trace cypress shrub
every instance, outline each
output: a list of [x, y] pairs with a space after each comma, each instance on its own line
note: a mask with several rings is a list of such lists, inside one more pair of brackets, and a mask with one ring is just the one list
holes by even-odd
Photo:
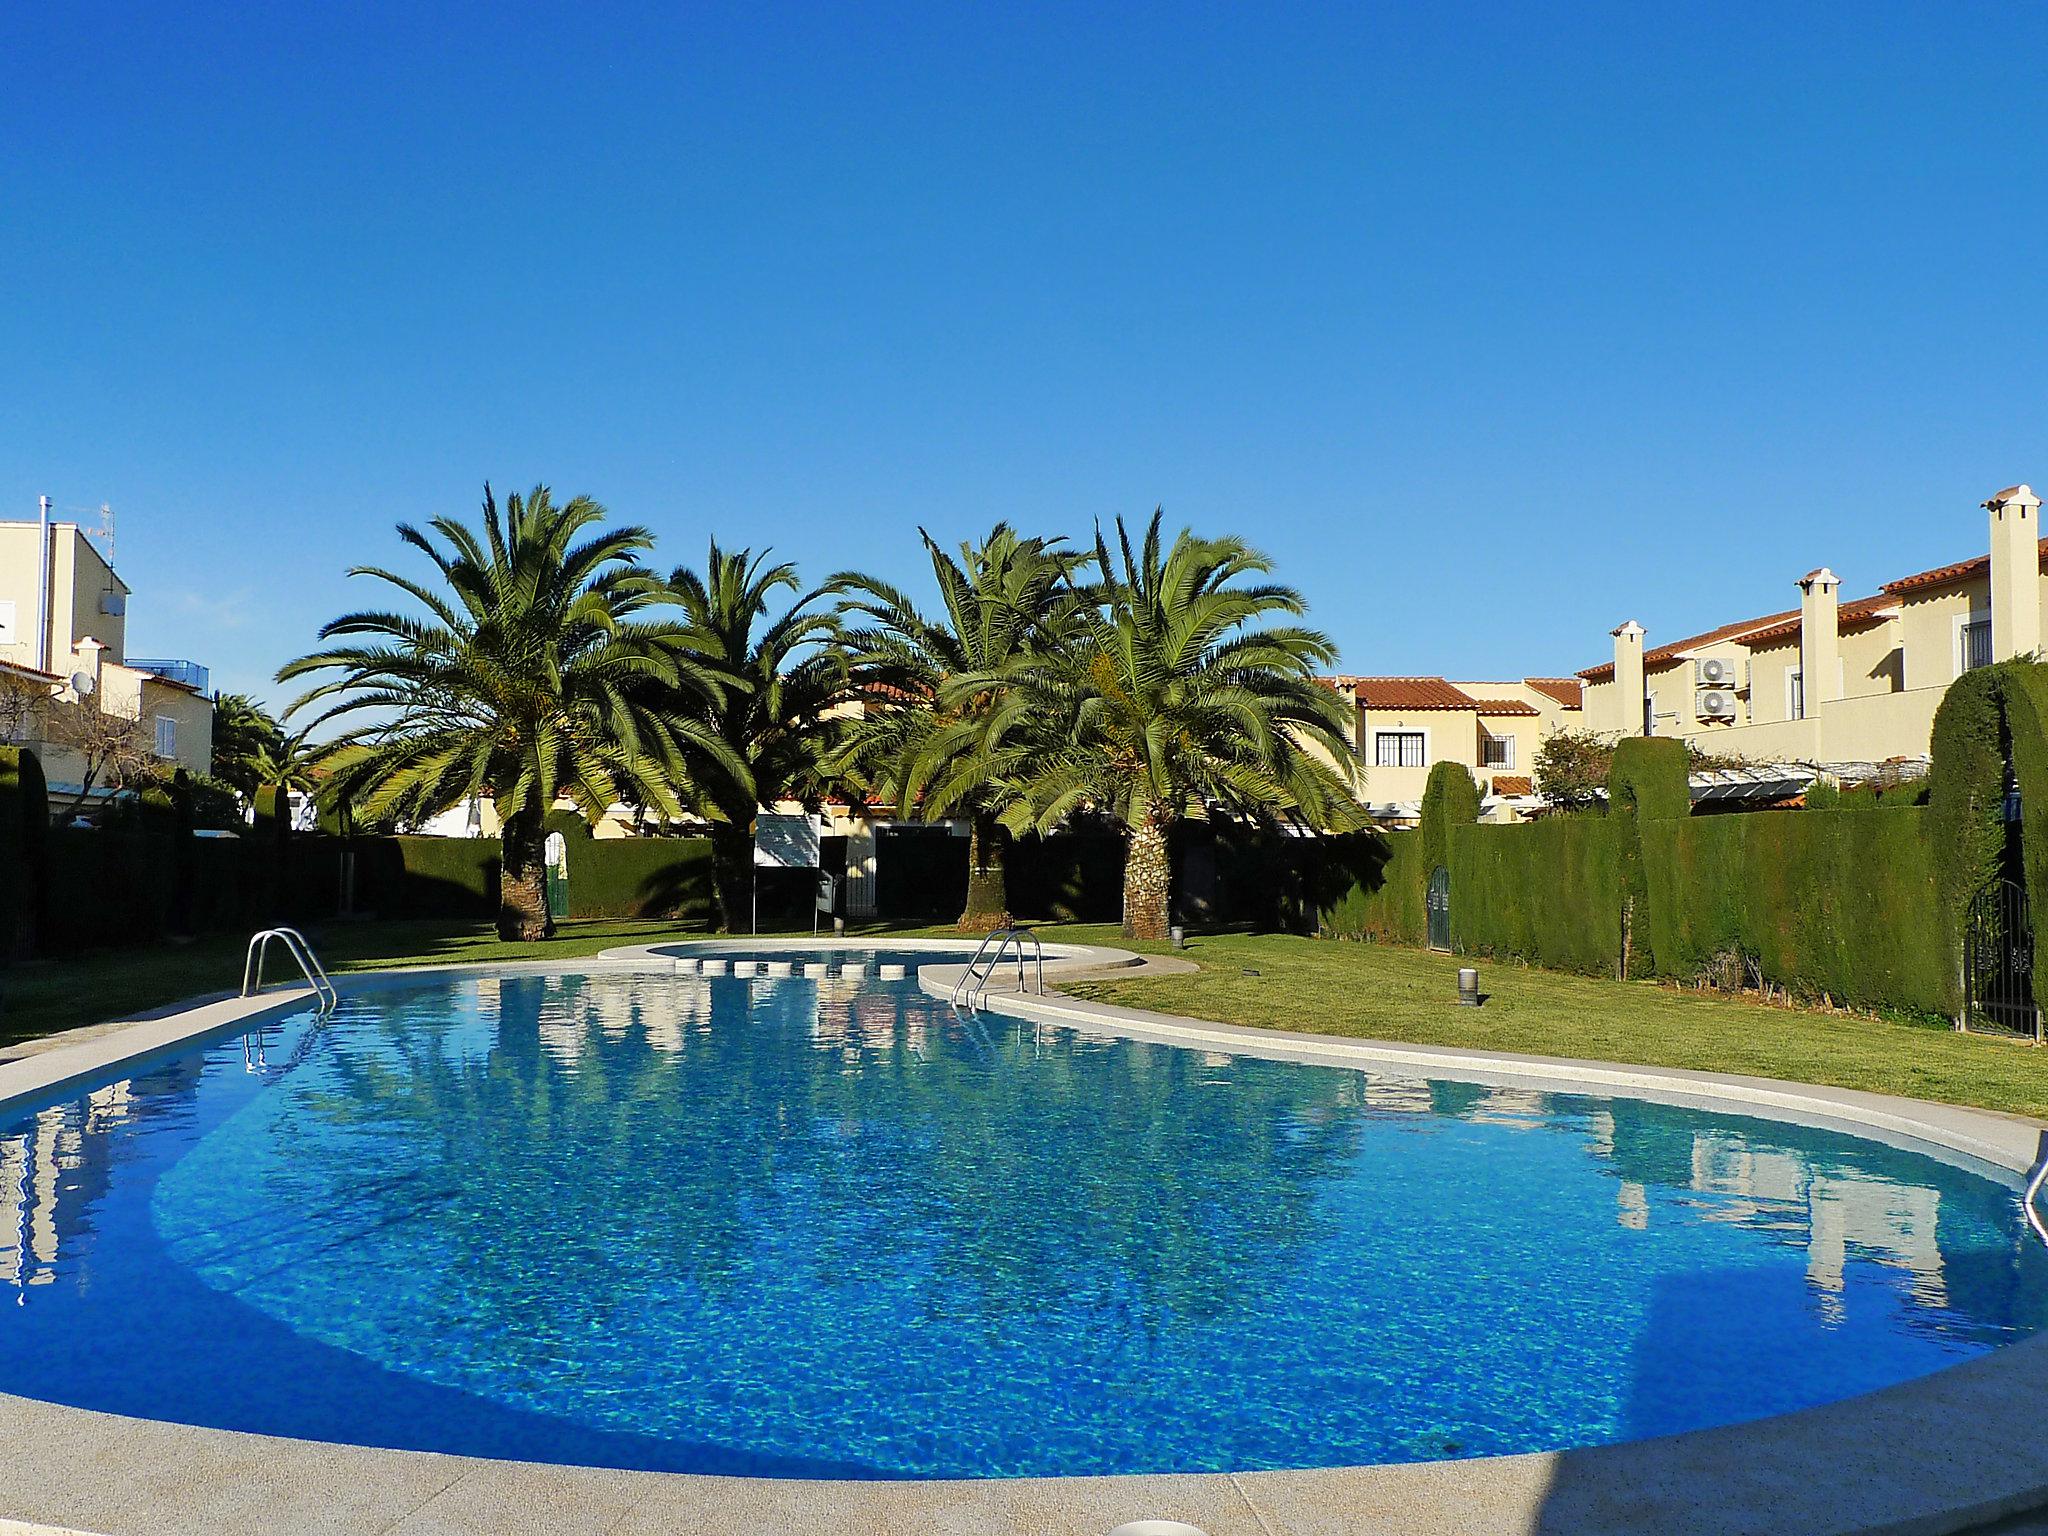
[[1928, 804], [1937, 850], [1937, 881], [1951, 970], [1960, 973], [1960, 945], [1969, 906], [1977, 895], [2011, 870], [2011, 828], [2004, 822], [2005, 767], [2010, 762], [2020, 799], [2019, 869], [2030, 902], [2036, 954], [2048, 953], [2048, 791], [2048, 664], [2016, 660], [1970, 671], [1950, 686], [1935, 717]]
[[1621, 936], [1617, 972], [1622, 978], [1649, 972], [1655, 965], [1647, 909], [1650, 900], [1640, 830], [1645, 823], [1690, 815], [1689, 756], [1683, 743], [1673, 738], [1629, 737], [1617, 743], [1608, 779], [1608, 816], [1616, 821], [1615, 843]]
[[37, 754], [26, 748], [0, 745], [0, 872], [0, 953], [0, 962], [33, 955], [46, 925], [49, 879], [49, 812], [46, 780]]
[[1462, 826], [1452, 830], [1450, 848], [1451, 930], [1454, 949], [1591, 974], [1610, 974], [1619, 966], [1621, 942], [1620, 857], [1626, 821], [1619, 817], [1586, 814], [1549, 817], [1527, 824]]
[[2005, 765], [2009, 749], [2003, 687], [2007, 665], [1965, 672], [1945, 693], [1932, 725], [1932, 763], [1928, 807], [1938, 852], [1937, 879], [1945, 926], [1953, 944], [1962, 931], [1963, 916], [1973, 899], [1998, 878], [2004, 858], [2005, 830], [2002, 821]]
[[251, 877], [244, 885], [252, 903], [247, 915], [253, 926], [264, 927], [282, 921], [289, 876], [288, 870], [290, 822], [289, 791], [279, 786], [260, 787], [253, 798], [254, 818], [248, 842]]
[[1450, 862], [1450, 828], [1476, 822], [1480, 812], [1481, 798], [1477, 784], [1468, 768], [1454, 762], [1440, 761], [1430, 770], [1420, 808], [1420, 829], [1424, 857], [1423, 878], [1425, 885], [1431, 871]]
[[1936, 823], [1924, 809], [1909, 806], [1659, 820], [1642, 825], [1641, 836], [1650, 889], [1651, 946], [1662, 974], [1690, 980], [1735, 950], [1754, 961], [1764, 978], [1798, 994], [1868, 1007], [1886, 1007], [1945, 1016], [1953, 1013], [1956, 975], [1942, 921]]
[[191, 775], [181, 767], [172, 777], [170, 791], [173, 817], [171, 850], [173, 895], [171, 917], [173, 931], [185, 934], [200, 932], [196, 885], [197, 869], [194, 832], [196, 823], [195, 791]]

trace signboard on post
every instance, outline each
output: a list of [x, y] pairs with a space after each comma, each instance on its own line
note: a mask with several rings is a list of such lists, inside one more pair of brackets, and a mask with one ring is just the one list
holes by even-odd
[[[754, 865], [755, 869], [818, 869], [820, 862], [822, 824], [820, 819], [807, 814], [787, 814], [763, 812], [757, 816], [754, 829]], [[758, 880], [757, 876], [753, 915], [753, 929], [758, 933]]]

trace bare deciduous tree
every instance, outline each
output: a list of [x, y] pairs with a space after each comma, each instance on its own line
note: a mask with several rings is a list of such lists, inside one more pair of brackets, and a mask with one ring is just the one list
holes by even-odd
[[158, 767], [151, 740], [137, 717], [102, 710], [92, 701], [52, 703], [43, 732], [52, 744], [77, 754], [83, 761], [79, 791], [58, 819], [58, 825], [67, 825], [79, 818], [94, 787], [103, 785], [110, 790], [129, 788], [156, 779]]
[[23, 742], [35, 739], [52, 704], [51, 687], [45, 679], [0, 666], [0, 742]]

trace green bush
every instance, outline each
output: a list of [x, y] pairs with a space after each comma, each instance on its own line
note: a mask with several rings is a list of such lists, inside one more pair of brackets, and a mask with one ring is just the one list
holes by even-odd
[[1425, 861], [1424, 878], [1426, 884], [1429, 870], [1448, 865], [1450, 849], [1450, 830], [1454, 827], [1475, 823], [1480, 813], [1481, 794], [1469, 768], [1455, 762], [1439, 761], [1429, 772], [1420, 808], [1420, 830]]
[[1455, 949], [1590, 974], [1613, 974], [1619, 962], [1621, 941], [1620, 858], [1625, 823], [1619, 817], [1586, 814], [1549, 817], [1523, 825], [1473, 825], [1452, 830], [1449, 861], [1451, 933]]
[[25, 748], [0, 745], [0, 962], [32, 955], [44, 926], [49, 882], [49, 811], [46, 779], [36, 754]]
[[1845, 793], [1833, 782], [1826, 780], [1816, 780], [1807, 787], [1802, 798], [1804, 810], [1833, 810], [1841, 807]]
[[1655, 821], [1641, 827], [1649, 888], [1651, 943], [1660, 973], [1688, 980], [1732, 950], [1754, 959], [1765, 978], [1803, 996], [1947, 1016], [1954, 1010], [1955, 977], [1937, 893], [1937, 824], [1925, 810], [1911, 806], [1782, 814], [1761, 813]]
[[1998, 878], [2005, 858], [2006, 835], [2001, 816], [2009, 741], [2005, 704], [2006, 664], [1967, 672], [1948, 688], [1933, 720], [1929, 810], [1937, 851], [1937, 884], [1944, 914], [1944, 928], [1953, 943], [1962, 931], [1963, 915], [1976, 895]]
[[1673, 738], [1629, 737], [1617, 743], [1608, 779], [1608, 816], [1617, 822], [1615, 846], [1621, 932], [1618, 974], [1622, 977], [1649, 973], [1656, 965], [1646, 908], [1650, 898], [1640, 830], [1650, 822], [1687, 817], [1690, 812], [1689, 774], [1691, 757], [1685, 744]]
[[1321, 840], [1335, 867], [1325, 871], [1326, 889], [1318, 905], [1318, 928], [1336, 936], [1420, 945], [1426, 938], [1425, 892], [1430, 865], [1419, 831], [1389, 833], [1369, 832], [1346, 838]]
[[[1970, 902], [1998, 879], [2015, 875], [2023, 881], [2030, 901], [2037, 954], [2048, 944], [2048, 664], [2017, 660], [1967, 672], [1948, 689], [1933, 723], [1933, 764], [1927, 802], [1937, 853], [1936, 874], [1942, 924], [1951, 970], [1959, 969], [1961, 939]], [[2013, 860], [2013, 829], [2004, 822], [2005, 767], [2009, 760], [2020, 799], [2019, 859]]]

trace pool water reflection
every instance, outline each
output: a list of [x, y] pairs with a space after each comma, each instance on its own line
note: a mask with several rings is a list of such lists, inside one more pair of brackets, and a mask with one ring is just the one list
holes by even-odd
[[2048, 1317], [2048, 1256], [2026, 1238], [2012, 1189], [1934, 1158], [1823, 1130], [1631, 1100], [1402, 1078], [955, 1018], [909, 983], [849, 975], [754, 980], [601, 973], [446, 980], [355, 996], [324, 1025], [301, 1015], [179, 1057], [21, 1120], [0, 1135], [0, 1280], [18, 1303], [0, 1324], [0, 1389], [125, 1413], [302, 1436], [544, 1460], [785, 1475], [943, 1476], [1240, 1469], [1422, 1459], [1570, 1446], [1690, 1429], [1809, 1406], [1925, 1373], [2037, 1331]]

